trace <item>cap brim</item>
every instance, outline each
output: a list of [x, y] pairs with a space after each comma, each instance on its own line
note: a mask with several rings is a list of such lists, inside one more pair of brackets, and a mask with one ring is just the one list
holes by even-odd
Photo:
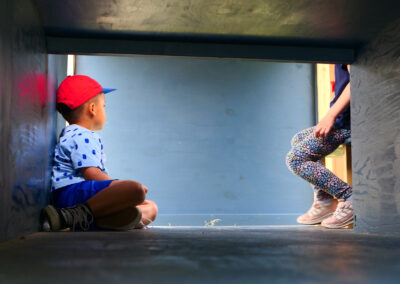
[[117, 90], [114, 88], [103, 88], [102, 91], [104, 94]]

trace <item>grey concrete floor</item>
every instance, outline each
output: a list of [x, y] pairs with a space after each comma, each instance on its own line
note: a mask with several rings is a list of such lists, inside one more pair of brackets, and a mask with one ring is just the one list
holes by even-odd
[[252, 227], [163, 227], [127, 232], [89, 232], [37, 233], [0, 244], [0, 283], [168, 283], [400, 283], [400, 236], [389, 236], [358, 234], [350, 230], [332, 230], [311, 226], [301, 226], [278, 227], [258, 226]]

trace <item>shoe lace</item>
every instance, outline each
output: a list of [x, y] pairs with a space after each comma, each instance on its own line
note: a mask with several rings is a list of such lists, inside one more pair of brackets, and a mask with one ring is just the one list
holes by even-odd
[[340, 213], [342, 213], [343, 210], [349, 208], [351, 209], [352, 205], [347, 202], [339, 202], [338, 206], [333, 215], [333, 216], [337, 217]]
[[325, 205], [318, 203], [315, 202], [307, 212], [310, 216], [318, 214], [328, 205], [323, 206]]
[[317, 204], [313, 204], [309, 210], [308, 209], [307, 214], [311, 216], [316, 213], [320, 211], [320, 209], [318, 205]]
[[139, 222], [141, 222], [143, 226], [142, 229], [149, 229], [153, 228], [153, 220], [150, 219], [145, 217], [142, 217], [142, 219], [144, 219], [149, 223], [146, 225], [144, 225], [142, 221]]
[[90, 209], [83, 205], [67, 208], [62, 208], [61, 211], [62, 213], [67, 226], [71, 226], [72, 224], [72, 231], [75, 231], [75, 227], [78, 225], [79, 226], [81, 230], [85, 231], [89, 230], [90, 227], [94, 220], [93, 214], [91, 213]]

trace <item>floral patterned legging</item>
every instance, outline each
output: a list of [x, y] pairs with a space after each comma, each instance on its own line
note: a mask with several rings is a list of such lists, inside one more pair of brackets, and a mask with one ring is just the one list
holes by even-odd
[[340, 179], [330, 171], [324, 167], [320, 160], [327, 155], [331, 153], [351, 135], [351, 131], [346, 129], [332, 129], [326, 138], [319, 137], [317, 138], [314, 134], [315, 126], [297, 133], [293, 138], [291, 142], [292, 147], [288, 154], [287, 153], [286, 161], [288, 168], [295, 174], [312, 184], [315, 191], [317, 200], [321, 201], [334, 198], [333, 196], [339, 199], [346, 199], [350, 197], [352, 193], [352, 189], [351, 186]]

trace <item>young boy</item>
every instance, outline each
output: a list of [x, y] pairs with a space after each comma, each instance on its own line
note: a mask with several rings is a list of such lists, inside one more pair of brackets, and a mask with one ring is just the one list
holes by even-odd
[[106, 119], [104, 94], [116, 89], [103, 89], [100, 84], [90, 77], [81, 75], [68, 76], [60, 85], [57, 91], [57, 109], [70, 124], [63, 129], [55, 149], [54, 162], [52, 170], [52, 193], [53, 205], [49, 205], [44, 208], [44, 224], [48, 224], [53, 232], [66, 228], [86, 230], [93, 228], [100, 228], [120, 230], [129, 230], [135, 228], [141, 228], [155, 220], [158, 210], [155, 203], [145, 199], [148, 191], [147, 187], [135, 181], [113, 179], [109, 176], [105, 167], [105, 155], [103, 151], [103, 146], [100, 136], [94, 132], [102, 129]]

